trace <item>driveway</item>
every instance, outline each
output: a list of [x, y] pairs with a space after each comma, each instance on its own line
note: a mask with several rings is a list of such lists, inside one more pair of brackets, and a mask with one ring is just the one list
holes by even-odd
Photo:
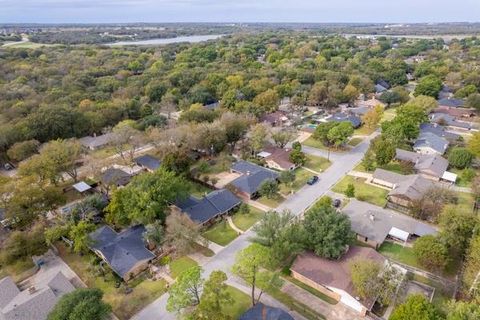
[[[336, 155], [333, 164], [325, 171], [319, 175], [320, 181], [312, 186], [305, 186], [282, 203], [276, 210], [279, 211], [286, 209], [297, 215], [302, 214], [322, 196], [338, 181], [348, 172], [352, 170], [362, 158], [369, 146], [370, 140], [379, 134], [374, 133], [348, 152]], [[233, 286], [249, 294], [250, 288], [245, 287], [241, 280], [233, 276], [230, 271], [231, 266], [234, 265], [236, 253], [241, 250], [247, 247], [250, 243], [249, 239], [255, 234], [251, 229], [239, 236], [215, 255], [212, 259], [202, 266], [204, 270], [204, 276], [208, 277], [211, 272], [215, 270], [220, 270], [225, 272], [229, 278], [228, 283]], [[175, 315], [166, 311], [166, 303], [168, 299], [168, 293], [163, 295], [145, 308], [131, 319], [138, 320], [163, 319], [161, 320], [175, 319]], [[285, 310], [289, 310], [288, 308], [272, 298], [264, 294], [262, 299], [273, 306], [278, 306]], [[346, 319], [339, 317], [332, 317], [327, 319], [342, 320]], [[297, 315], [298, 320], [302, 318]]]

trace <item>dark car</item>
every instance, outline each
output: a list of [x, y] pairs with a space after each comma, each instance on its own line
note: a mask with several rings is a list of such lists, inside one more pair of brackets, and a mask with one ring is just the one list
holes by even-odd
[[316, 183], [319, 179], [319, 177], [317, 176], [312, 176], [307, 182], [308, 185], [312, 185]]
[[333, 206], [336, 208], [340, 207], [341, 204], [341, 200], [339, 199], [335, 199], [333, 202]]

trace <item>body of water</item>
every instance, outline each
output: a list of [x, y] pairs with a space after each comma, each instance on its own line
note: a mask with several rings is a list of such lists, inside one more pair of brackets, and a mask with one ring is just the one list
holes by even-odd
[[168, 44], [185, 42], [192, 43], [196, 43], [211, 40], [218, 39], [224, 35], [195, 35], [191, 36], [186, 36], [171, 38], [161, 38], [144, 40], [134, 41], [122, 41], [106, 44], [112, 46], [125, 46], [132, 45], [145, 46], [164, 45]]

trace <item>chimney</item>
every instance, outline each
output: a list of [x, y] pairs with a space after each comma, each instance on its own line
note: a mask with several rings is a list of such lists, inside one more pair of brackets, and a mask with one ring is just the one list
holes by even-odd
[[369, 214], [369, 218], [373, 223], [375, 220], [375, 215], [373, 214]]
[[246, 174], [248, 177], [250, 175], [250, 171], [247, 171]]
[[37, 291], [35, 287], [36, 286], [32, 286], [28, 288], [28, 292], [31, 294], [35, 293]]

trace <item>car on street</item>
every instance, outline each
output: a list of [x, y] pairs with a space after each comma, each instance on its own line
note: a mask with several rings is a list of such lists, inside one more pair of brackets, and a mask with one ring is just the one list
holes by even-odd
[[307, 182], [308, 185], [312, 185], [316, 183], [317, 181], [318, 183], [319, 177], [317, 176], [312, 176]]
[[339, 199], [335, 199], [333, 202], [333, 206], [336, 208], [340, 207], [341, 204], [341, 200]]

